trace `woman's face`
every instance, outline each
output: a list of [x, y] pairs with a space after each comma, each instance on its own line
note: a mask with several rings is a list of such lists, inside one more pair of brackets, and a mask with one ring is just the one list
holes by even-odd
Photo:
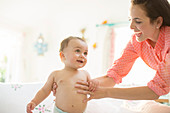
[[150, 18], [146, 16], [146, 12], [141, 8], [141, 5], [131, 5], [130, 10], [130, 19], [131, 23], [130, 28], [133, 29], [136, 36], [136, 40], [139, 42], [145, 41], [145, 40], [149, 39], [154, 42], [156, 42], [158, 38], [159, 31], [159, 27], [158, 29], [159, 26], [157, 26], [156, 22], [151, 23], [150, 20]]

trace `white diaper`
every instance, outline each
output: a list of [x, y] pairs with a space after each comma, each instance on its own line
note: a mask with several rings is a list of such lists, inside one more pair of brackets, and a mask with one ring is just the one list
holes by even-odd
[[62, 110], [55, 106], [54, 107], [53, 113], [68, 113], [63, 111]]

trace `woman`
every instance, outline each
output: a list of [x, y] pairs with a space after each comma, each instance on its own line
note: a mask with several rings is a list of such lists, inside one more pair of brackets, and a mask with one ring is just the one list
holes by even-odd
[[[170, 92], [170, 5], [167, 0], [131, 0], [130, 15], [130, 19], [131, 23], [130, 27], [134, 32], [134, 34], [124, 50], [120, 58], [114, 62], [113, 66], [108, 70], [107, 75], [95, 79], [91, 81], [89, 86], [87, 82], [78, 81], [75, 87], [80, 89], [78, 93], [86, 94], [90, 94], [90, 98], [87, 101], [91, 99], [96, 99], [108, 97], [111, 98], [123, 99], [136, 100], [154, 100], [159, 98], [159, 96], [167, 94]], [[113, 88], [114, 85], [122, 82], [122, 78], [126, 76], [131, 69], [135, 61], [140, 56], [144, 62], [150, 67], [156, 71], [154, 78], [145, 86], [141, 87], [123, 88]]]

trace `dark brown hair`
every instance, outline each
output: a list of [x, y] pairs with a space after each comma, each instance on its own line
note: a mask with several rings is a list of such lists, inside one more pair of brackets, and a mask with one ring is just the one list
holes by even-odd
[[77, 39], [82, 41], [85, 42], [85, 40], [81, 39], [83, 38], [71, 36], [67, 38], [66, 38], [62, 41], [60, 45], [60, 49], [59, 52], [63, 51], [65, 47], [66, 48], [68, 45], [69, 41], [73, 39]]
[[170, 5], [168, 1], [166, 0], [131, 0], [132, 5], [141, 5], [141, 9], [142, 7], [146, 13], [146, 17], [147, 15], [150, 19], [151, 24], [152, 23], [160, 16], [163, 18], [163, 22], [161, 27], [164, 26], [170, 26]]

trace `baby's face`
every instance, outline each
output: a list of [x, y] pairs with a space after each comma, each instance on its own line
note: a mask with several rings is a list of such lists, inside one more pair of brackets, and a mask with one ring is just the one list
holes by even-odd
[[88, 47], [86, 43], [81, 40], [77, 39], [73, 39], [69, 41], [68, 45], [63, 51], [63, 53], [65, 57], [64, 61], [65, 65], [65, 66], [77, 69], [80, 68], [84, 67], [86, 65], [87, 61]]

